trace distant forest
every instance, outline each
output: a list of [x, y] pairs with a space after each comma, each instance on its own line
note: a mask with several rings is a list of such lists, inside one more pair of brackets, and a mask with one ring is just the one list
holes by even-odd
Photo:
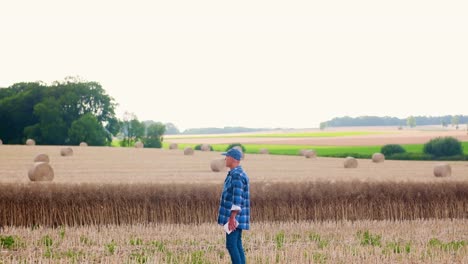
[[[320, 124], [321, 128], [328, 127], [360, 126], [406, 126], [407, 124], [408, 118], [402, 119], [394, 117], [390, 117], [386, 116], [385, 117], [371, 116], [362, 116], [353, 118], [353, 117], [346, 116], [344, 117], [340, 117], [324, 122]], [[468, 116], [462, 115], [447, 115], [445, 116], [416, 116], [412, 117], [416, 125], [439, 125], [446, 126], [451, 125], [468, 124]]]

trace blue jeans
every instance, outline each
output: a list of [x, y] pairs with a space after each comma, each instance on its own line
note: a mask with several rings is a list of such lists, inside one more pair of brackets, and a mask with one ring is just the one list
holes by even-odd
[[228, 235], [227, 233], [226, 236], [226, 247], [230, 255], [232, 263], [235, 264], [244, 264], [246, 263], [244, 251], [242, 244], [242, 229], [236, 229]]

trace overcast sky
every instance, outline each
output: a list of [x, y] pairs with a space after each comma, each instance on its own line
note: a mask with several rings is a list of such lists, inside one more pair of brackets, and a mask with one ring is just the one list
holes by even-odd
[[131, 1], [102, 0], [70, 1], [60, 0], [22, 1], [0, 1], [0, 87], [7, 87], [17, 82], [42, 80], [47, 83], [69, 76], [79, 76], [86, 80], [99, 82], [118, 104], [117, 114], [120, 119], [124, 111], [134, 112], [139, 119], [174, 123], [180, 129], [214, 126], [278, 127], [305, 128], [317, 127], [319, 123], [335, 117], [369, 115], [405, 117], [412, 115], [468, 114], [468, 1], [395, 0], [343, 1]]

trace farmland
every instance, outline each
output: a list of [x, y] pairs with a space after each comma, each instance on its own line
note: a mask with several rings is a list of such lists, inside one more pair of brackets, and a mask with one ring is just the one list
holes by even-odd
[[[69, 157], [60, 156], [60, 146], [33, 146], [1, 145], [0, 150], [0, 224], [4, 225], [0, 232], [0, 263], [24, 263], [37, 262], [72, 263], [229, 263], [229, 257], [225, 249], [223, 231], [215, 224], [217, 205], [222, 184], [227, 171], [211, 172], [209, 164], [211, 160], [221, 158], [220, 153], [196, 151], [193, 156], [185, 156], [182, 150], [99, 147], [73, 147], [74, 155]], [[309, 159], [296, 155], [266, 155], [247, 153], [242, 163], [250, 178], [252, 191], [252, 230], [245, 233], [245, 246], [249, 263], [460, 263], [468, 261], [468, 221], [468, 162], [450, 161], [452, 176], [445, 178], [433, 177], [434, 161], [387, 161], [377, 164], [368, 159], [358, 159], [358, 169], [344, 169], [342, 158], [323, 158]], [[35, 156], [40, 153], [47, 153], [55, 173], [54, 183], [31, 183], [26, 176]], [[381, 134], [368, 134], [363, 137], [377, 137]], [[334, 141], [341, 136], [327, 138]], [[226, 144], [220, 142], [219, 151]]]

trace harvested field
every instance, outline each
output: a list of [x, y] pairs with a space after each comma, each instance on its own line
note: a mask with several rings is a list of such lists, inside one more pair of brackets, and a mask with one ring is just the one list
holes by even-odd
[[[244, 247], [246, 251], [247, 263], [354, 263], [364, 264], [371, 263], [468, 263], [467, 219], [463, 220], [424, 220], [397, 222], [392, 221], [294, 222], [258, 222], [252, 225], [252, 230], [243, 232]], [[99, 227], [99, 226], [47, 228], [24, 228], [6, 227], [0, 237], [12, 236], [15, 242], [10, 249], [0, 250], [0, 262], [7, 263], [205, 263], [222, 264], [231, 263], [225, 247], [225, 236], [221, 228], [214, 223], [196, 225], [175, 225], [171, 224], [131, 225]]]
[[[60, 225], [116, 224], [154, 222], [183, 223], [193, 221], [199, 223], [211, 221], [216, 213], [220, 190], [227, 172], [211, 172], [210, 160], [221, 157], [219, 153], [198, 151], [192, 156], [185, 156], [181, 150], [94, 147], [78, 148], [73, 156], [61, 157], [56, 149], [61, 147], [43, 146], [5, 146], [0, 149], [3, 157], [0, 165], [3, 169], [0, 188], [3, 212], [0, 219], [4, 224], [25, 226], [33, 224]], [[374, 163], [370, 160], [359, 160], [359, 167], [351, 170], [343, 168], [343, 159], [321, 158], [311, 161], [299, 156], [250, 155], [242, 163], [251, 179], [252, 191], [252, 203], [256, 210], [252, 217], [260, 221], [271, 219], [277, 221], [364, 219], [382, 220], [387, 219], [399, 220], [425, 218], [468, 218], [468, 162], [451, 162], [453, 176], [444, 178], [433, 177], [433, 162], [389, 161], [379, 164]], [[28, 183], [27, 169], [36, 153], [50, 153], [50, 162], [54, 168], [55, 176], [53, 184]], [[280, 208], [290, 213], [284, 214], [276, 211], [270, 204], [285, 204]], [[190, 206], [205, 208], [191, 215]]]
[[[221, 153], [195, 151], [194, 156], [185, 156], [181, 150], [145, 149], [99, 147], [76, 148], [72, 157], [60, 157], [60, 146], [21, 146], [3, 145], [0, 149], [0, 263], [229, 263], [229, 257], [224, 244], [225, 234], [215, 222], [219, 196], [226, 172], [211, 172], [210, 161]], [[433, 177], [433, 162], [387, 160], [379, 164], [360, 159], [358, 169], [343, 169], [343, 159], [333, 158], [306, 159], [300, 156], [287, 156], [248, 154], [242, 163], [251, 178], [252, 204], [252, 230], [243, 234], [248, 263], [467, 263], [468, 162], [449, 162], [452, 168], [452, 177], [441, 178]], [[48, 154], [56, 175], [52, 183], [30, 183], [27, 174], [33, 158], [40, 153]]]
[[[99, 147], [75, 148], [73, 157], [61, 157], [59, 153], [61, 146], [21, 146], [3, 145], [0, 151], [0, 166], [1, 170], [0, 183], [28, 183], [27, 172], [35, 156], [40, 153], [48, 153], [55, 174], [54, 183], [180, 183], [209, 183], [222, 184], [227, 172], [212, 172], [210, 166], [211, 160], [222, 157], [219, 152], [209, 152], [195, 151], [194, 156], [185, 156], [182, 150], [122, 148]], [[376, 164], [370, 159], [359, 159], [359, 168], [351, 170], [343, 168], [343, 158], [318, 158], [312, 161], [300, 156], [289, 156], [248, 154], [241, 164], [246, 170], [252, 182], [269, 182], [354, 181], [433, 182], [468, 181], [468, 162], [448, 162], [452, 168], [452, 177], [436, 178], [433, 174], [433, 166], [439, 162], [431, 161], [397, 161], [387, 160], [383, 163]]]
[[[384, 128], [350, 128], [353, 129], [359, 129], [359, 131], [380, 132], [375, 134], [347, 136], [333, 137], [277, 137], [273, 138], [267, 137], [254, 137], [255, 134], [246, 134], [250, 136], [245, 137], [240, 134], [238, 138], [234, 135], [227, 137], [204, 137], [200, 135], [189, 138], [185, 134], [184, 138], [179, 138], [183, 136], [168, 136], [165, 141], [176, 143], [211, 144], [228, 144], [234, 142], [238, 142], [244, 144], [276, 144], [299, 145], [330, 146], [367, 146], [391, 144], [423, 144], [433, 138], [451, 136], [463, 141], [468, 141], [468, 134], [466, 130], [440, 129], [435, 130], [427, 129], [408, 129], [400, 130]], [[340, 131], [347, 129], [343, 128], [338, 129], [334, 128], [326, 131]]]

